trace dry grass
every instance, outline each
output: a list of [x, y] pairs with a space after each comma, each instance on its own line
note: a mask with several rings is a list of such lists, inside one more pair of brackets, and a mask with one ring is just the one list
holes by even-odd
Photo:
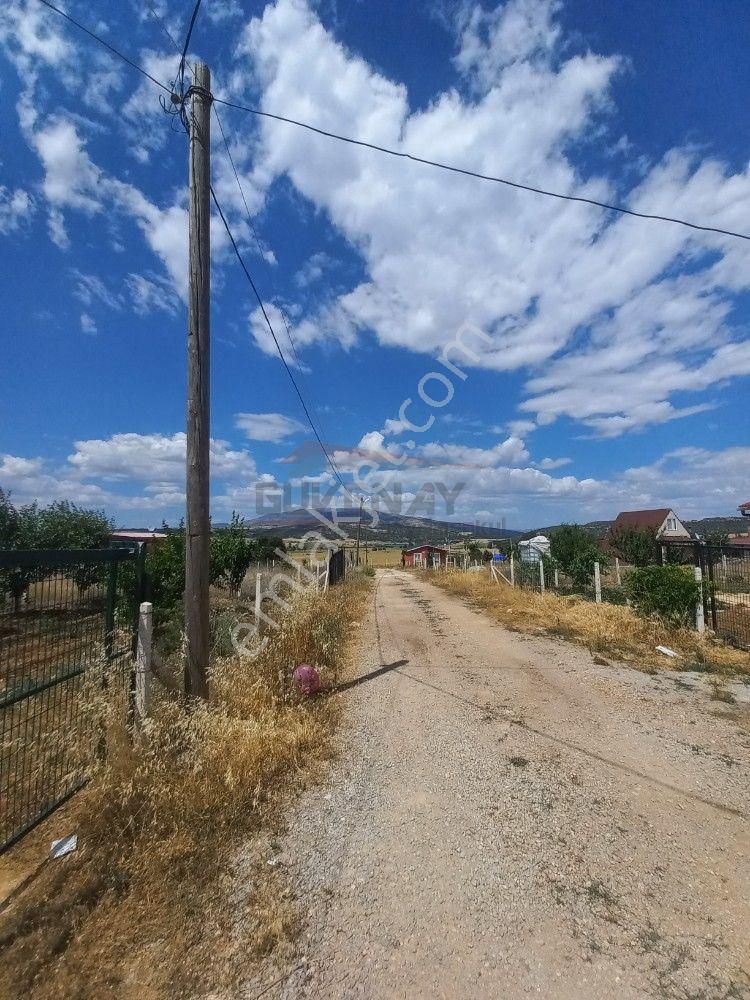
[[[706, 634], [702, 635], [692, 630], [671, 628], [660, 621], [641, 618], [629, 607], [603, 603], [599, 605], [578, 596], [562, 596], [552, 593], [541, 594], [493, 582], [484, 574], [448, 573], [430, 573], [430, 581], [455, 595], [468, 600], [508, 627], [521, 631], [555, 635], [588, 647], [593, 652], [629, 660], [638, 668], [670, 667], [750, 674], [750, 654], [728, 646]], [[654, 650], [660, 644], [680, 653], [679, 660], [672, 660]]]
[[145, 734], [134, 745], [120, 724], [111, 724], [109, 762], [68, 808], [69, 829], [79, 831], [79, 851], [63, 861], [47, 865], [30, 888], [4, 915], [0, 933], [0, 996], [51, 998], [173, 998], [229, 983], [253, 957], [294, 933], [296, 915], [267, 866], [255, 866], [251, 887], [238, 897], [234, 877], [238, 854], [274, 823], [289, 789], [313, 779], [331, 748], [339, 701], [325, 698], [300, 701], [290, 687], [291, 670], [301, 661], [316, 664], [328, 684], [335, 681], [351, 646], [351, 622], [360, 617], [368, 581], [358, 579], [324, 593], [302, 596], [265, 653], [255, 660], [228, 657], [213, 663], [211, 704], [188, 711], [167, 699], [159, 702]]

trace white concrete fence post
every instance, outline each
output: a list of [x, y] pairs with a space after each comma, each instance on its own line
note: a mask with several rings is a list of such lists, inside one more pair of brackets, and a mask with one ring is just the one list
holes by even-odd
[[620, 569], [619, 558], [615, 557], [615, 569], [616, 583], [618, 587], [621, 586], [621, 578]]
[[256, 626], [258, 626], [261, 620], [262, 604], [262, 576], [261, 572], [257, 572], [256, 575], [255, 602], [255, 616]]
[[149, 602], [142, 602], [139, 611], [135, 679], [135, 705], [136, 721], [139, 725], [149, 716], [151, 705], [151, 671], [152, 649], [153, 605]]
[[544, 566], [543, 561], [540, 557], [539, 561], [540, 581], [541, 594], [545, 593], [545, 583]]
[[514, 555], [511, 551], [510, 558], [510, 573], [511, 585], [515, 587]]
[[555, 589], [559, 589], [559, 574], [558, 569], [556, 566], [554, 569], [554, 585]]
[[596, 604], [602, 603], [601, 586], [600, 565], [598, 561], [594, 563], [594, 575], [595, 597]]
[[694, 572], [695, 580], [698, 585], [698, 590], [695, 613], [696, 623], [696, 630], [699, 632], [705, 632], [705, 626], [702, 581], [702, 571], [700, 566], [694, 566]]

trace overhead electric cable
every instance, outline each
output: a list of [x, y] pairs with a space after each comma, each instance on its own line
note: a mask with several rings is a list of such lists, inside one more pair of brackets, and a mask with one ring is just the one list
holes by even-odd
[[261, 296], [239, 250], [238, 246], [230, 228], [212, 185], [210, 190], [213, 201], [232, 245], [233, 249], [257, 300], [263, 316], [279, 355], [297, 395], [307, 420], [320, 447], [338, 482], [353, 500], [354, 496], [344, 482], [317, 429], [292, 371], [285, 358], [267, 313]]
[[397, 150], [323, 129], [308, 123], [248, 106], [214, 98], [217, 103], [258, 116], [290, 124], [328, 138], [443, 170], [556, 199], [586, 204], [621, 214], [643, 219], [670, 223], [701, 231], [709, 232], [750, 241], [750, 235], [720, 228], [691, 222], [683, 219], [652, 213], [641, 212], [621, 206], [604, 202], [583, 196], [566, 194], [522, 183], [498, 176], [490, 175]]
[[177, 77], [180, 87], [180, 92], [182, 93], [184, 77], [184, 72], [187, 53], [195, 23], [202, 0], [197, 0], [194, 7], [190, 20], [188, 29], [182, 51]]
[[38, 0], [45, 6], [64, 18], [106, 48], [114, 55], [123, 61], [170, 95], [172, 92], [171, 88], [161, 82], [136, 63], [94, 32], [65, 12], [56, 6], [48, 0]]
[[[248, 106], [212, 97], [213, 102], [258, 116], [290, 124], [331, 139], [450, 172], [503, 185], [554, 199], [585, 204], [631, 217], [674, 224], [695, 230], [750, 241], [750, 234], [743, 233], [712, 226], [695, 223], [684, 219], [653, 213], [641, 212], [583, 196], [566, 194], [471, 170], [329, 131], [301, 121]], [[38, 1], [70, 22], [163, 90], [172, 95], [172, 90], [91, 30], [47, 0]], [[185, 54], [200, 3], [199, 0], [194, 10], [184, 49]], [[184, 59], [181, 58], [180, 71], [184, 73]]]

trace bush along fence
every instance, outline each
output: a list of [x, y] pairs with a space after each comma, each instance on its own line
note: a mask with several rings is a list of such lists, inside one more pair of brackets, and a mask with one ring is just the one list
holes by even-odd
[[137, 648], [139, 612], [144, 581], [142, 550], [132, 547], [94, 550], [21, 550], [0, 552], [0, 852], [9, 847], [85, 784], [97, 760], [107, 750], [101, 710], [102, 693], [106, 691], [107, 703], [119, 703], [123, 711], [133, 712], [136, 686], [133, 658]]
[[578, 595], [598, 603], [631, 604], [642, 615], [656, 614], [672, 624], [691, 626], [702, 632], [707, 628], [726, 641], [743, 648], [750, 648], [750, 552], [745, 547], [728, 545], [713, 546], [702, 542], [668, 542], [661, 547], [661, 563], [639, 567], [621, 564], [619, 559], [590, 559], [590, 566], [584, 562], [564, 572], [554, 559], [545, 557], [533, 562], [520, 560], [512, 552], [506, 560], [490, 562], [490, 576], [494, 581], [542, 593], [553, 592], [564, 595]]

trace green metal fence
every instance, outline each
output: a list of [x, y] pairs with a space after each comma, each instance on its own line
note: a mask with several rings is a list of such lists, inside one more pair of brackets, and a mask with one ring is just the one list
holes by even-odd
[[105, 752], [104, 708], [113, 702], [127, 712], [143, 572], [142, 552], [137, 547], [86, 551], [0, 551], [0, 852], [7, 849], [66, 800], [87, 781], [98, 756]]

